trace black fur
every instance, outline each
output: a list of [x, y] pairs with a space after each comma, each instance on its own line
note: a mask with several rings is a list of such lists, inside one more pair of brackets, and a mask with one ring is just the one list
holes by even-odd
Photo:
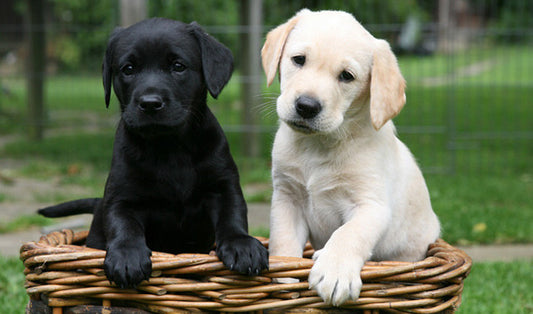
[[95, 210], [87, 242], [87, 246], [107, 250], [104, 266], [107, 277], [121, 287], [132, 287], [149, 278], [151, 271], [151, 250], [174, 253], [191, 252], [207, 253], [217, 243], [217, 255], [227, 267], [246, 274], [257, 274], [268, 266], [268, 252], [259, 242], [247, 234], [247, 210], [240, 186], [237, 168], [231, 156], [226, 138], [220, 126], [206, 104], [207, 91], [216, 98], [229, 79], [233, 69], [233, 59], [230, 50], [207, 34], [196, 23], [188, 24], [165, 19], [155, 18], [138, 23], [128, 28], [116, 30], [110, 37], [103, 65], [103, 78], [106, 105], [108, 105], [112, 86], [120, 103], [121, 117], [116, 134], [111, 168], [102, 199], [79, 200], [46, 208], [38, 211], [45, 216], [62, 216]]

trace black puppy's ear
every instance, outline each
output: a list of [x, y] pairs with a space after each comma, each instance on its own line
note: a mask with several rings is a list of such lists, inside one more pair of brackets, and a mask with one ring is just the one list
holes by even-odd
[[103, 61], [102, 67], [103, 87], [104, 85], [106, 109], [107, 107], [108, 109], [110, 100], [113, 75], [112, 62], [113, 62], [114, 48], [117, 35], [124, 28], [117, 27], [110, 36], [108, 41], [106, 50]]
[[231, 52], [228, 48], [204, 31], [195, 21], [189, 24], [192, 33], [196, 38], [200, 46], [201, 51], [203, 72], [208, 91], [215, 99], [218, 96], [231, 77], [233, 70], [233, 57]]

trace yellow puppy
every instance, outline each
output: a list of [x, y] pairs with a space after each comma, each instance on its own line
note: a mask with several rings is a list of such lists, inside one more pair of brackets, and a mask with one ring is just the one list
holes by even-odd
[[262, 62], [270, 86], [279, 67], [281, 94], [277, 100], [277, 111], [281, 123], [274, 142], [272, 175], [274, 188], [271, 216], [270, 255], [302, 256], [305, 241], [310, 240], [316, 251], [314, 256], [315, 262], [309, 277], [309, 283], [327, 303], [339, 305], [349, 299], [357, 300], [361, 287], [360, 271], [366, 260], [389, 260], [416, 261], [424, 258], [428, 245], [438, 238], [440, 231], [438, 219], [432, 209], [427, 188], [420, 170], [407, 147], [396, 136], [392, 120], [405, 104], [405, 82], [401, 74], [395, 57], [386, 41], [375, 38], [359, 24], [351, 14], [338, 11], [312, 12], [306, 9], [297, 13], [293, 18], [269, 32], [262, 51]]

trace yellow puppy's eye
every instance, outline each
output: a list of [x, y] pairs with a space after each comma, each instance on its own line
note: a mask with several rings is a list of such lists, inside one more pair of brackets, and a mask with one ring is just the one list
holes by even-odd
[[302, 55], [298, 55], [293, 57], [292, 56], [292, 61], [298, 66], [303, 66], [305, 64], [306, 58], [306, 57]]
[[339, 76], [339, 80], [342, 82], [350, 82], [354, 80], [356, 78], [350, 72], [346, 71], [342, 71]]

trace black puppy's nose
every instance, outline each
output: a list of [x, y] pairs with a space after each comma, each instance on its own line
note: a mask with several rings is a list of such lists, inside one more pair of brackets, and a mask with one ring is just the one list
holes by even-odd
[[313, 98], [306, 96], [301, 96], [296, 99], [296, 111], [302, 118], [307, 119], [313, 118], [318, 115], [322, 108], [320, 102]]
[[144, 95], [140, 97], [139, 98], [139, 104], [138, 106], [141, 111], [148, 113], [153, 113], [160, 110], [164, 108], [165, 106], [163, 99], [158, 95]]

